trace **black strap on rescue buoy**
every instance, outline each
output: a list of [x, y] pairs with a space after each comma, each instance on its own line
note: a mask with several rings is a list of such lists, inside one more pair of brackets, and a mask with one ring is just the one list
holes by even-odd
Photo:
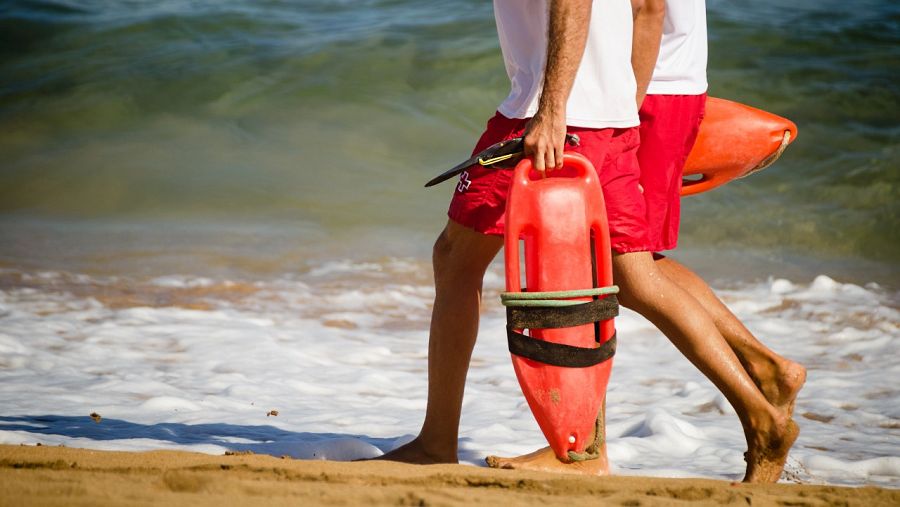
[[[602, 344], [598, 323], [618, 316], [618, 301], [615, 295], [619, 287], [610, 286], [578, 290], [543, 292], [506, 292], [501, 294], [501, 301], [507, 308], [507, 333], [509, 350], [512, 354], [549, 365], [576, 368], [590, 367], [608, 360], [614, 356], [616, 347], [616, 334]], [[597, 347], [579, 347], [541, 340], [524, 334], [516, 330], [555, 329], [585, 325], [595, 323]], [[593, 297], [595, 299], [584, 302], [573, 298]]]
[[549, 365], [574, 368], [590, 367], [603, 362], [613, 357], [616, 349], [616, 334], [598, 347], [588, 348], [578, 347], [541, 340], [523, 334], [507, 325], [507, 331], [509, 350], [512, 354]]
[[534, 307], [506, 306], [507, 325], [514, 329], [535, 329], [572, 327], [611, 319], [618, 315], [618, 302], [615, 295], [610, 295], [606, 297], [570, 306], [548, 307]]

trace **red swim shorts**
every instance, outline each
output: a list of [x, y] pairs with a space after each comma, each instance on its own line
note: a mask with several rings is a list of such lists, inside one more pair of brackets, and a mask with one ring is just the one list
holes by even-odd
[[640, 110], [640, 135], [641, 143], [637, 153], [640, 169], [640, 183], [644, 192], [649, 240], [652, 251], [670, 250], [676, 248], [680, 219], [680, 197], [684, 164], [696, 139], [705, 108], [706, 94], [696, 95], [647, 95]]
[[[569, 127], [567, 132], [579, 135], [580, 145], [566, 149], [580, 153], [588, 158], [597, 170], [602, 187], [607, 213], [612, 251], [624, 253], [651, 250], [647, 234], [646, 211], [639, 185], [640, 173], [636, 155], [639, 144], [638, 127], [619, 129], [597, 129]], [[503, 235], [505, 206], [512, 170], [489, 169], [476, 165], [461, 174], [448, 211], [449, 218], [460, 224], [485, 234]], [[527, 119], [510, 119], [498, 113], [487, 123], [486, 130], [476, 145], [473, 154], [495, 143], [522, 135]]]

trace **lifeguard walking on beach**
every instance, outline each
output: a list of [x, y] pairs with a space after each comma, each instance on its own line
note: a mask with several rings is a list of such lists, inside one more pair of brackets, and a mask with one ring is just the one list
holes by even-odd
[[[639, 89], [638, 97], [641, 141], [637, 154], [641, 172], [640, 180], [646, 205], [647, 225], [656, 264], [662, 273], [700, 303], [713, 320], [719, 332], [737, 356], [745, 371], [770, 403], [787, 417], [791, 419], [795, 399], [805, 380], [806, 372], [802, 366], [776, 354], [759, 341], [722, 302], [702, 279], [685, 266], [659, 252], [676, 248], [680, 221], [682, 170], [696, 138], [703, 117], [707, 86], [707, 40], [705, 0], [647, 0], [636, 14], [632, 59]], [[517, 458], [488, 457], [488, 462], [494, 467], [548, 470], [561, 469], [561, 465], [548, 449]], [[764, 470], [750, 467], [752, 456], [748, 455], [748, 480], [777, 481], [781, 468], [773, 462]], [[622, 303], [629, 307], [628, 297], [621, 297]], [[679, 337], [667, 334], [679, 346]]]
[[[659, 224], [650, 224], [639, 163], [640, 123], [636, 98], [642, 95], [654, 66], [662, 22], [662, 9], [644, 8], [627, 0], [596, 2], [589, 0], [494, 0], [494, 9], [501, 48], [512, 88], [475, 147], [475, 153], [497, 142], [524, 135], [524, 150], [538, 171], [552, 171], [562, 166], [566, 132], [579, 135], [580, 145], [570, 149], [587, 157], [598, 172], [607, 209], [615, 281], [622, 289], [619, 300], [651, 321], [718, 387], [735, 409], [742, 423], [748, 447], [746, 481], [776, 482], [798, 431], [788, 409], [803, 379], [790, 386], [780, 380], [777, 363], [771, 374], [752, 371], [755, 347], [741, 345], [749, 340], [722, 311], [707, 304], [715, 297], [697, 277], [673, 261], [657, 260], [652, 252], [660, 250]], [[435, 243], [433, 259], [436, 293], [431, 322], [428, 361], [429, 388], [425, 420], [417, 438], [380, 458], [413, 463], [457, 463], [458, 429], [466, 375], [477, 334], [484, 271], [502, 246], [504, 206], [511, 172], [475, 166], [462, 174], [450, 205], [448, 222]], [[525, 458], [494, 463], [502, 466], [606, 474], [609, 470], [605, 452], [596, 459], [567, 464], [541, 450]], [[702, 107], [702, 98], [692, 100], [693, 122]], [[627, 354], [627, 337], [622, 336], [620, 348]]]

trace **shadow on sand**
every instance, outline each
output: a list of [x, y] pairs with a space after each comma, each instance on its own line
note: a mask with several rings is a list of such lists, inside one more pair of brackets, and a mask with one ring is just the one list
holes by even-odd
[[[173, 443], [179, 446], [194, 446], [205, 445], [218, 446], [230, 451], [281, 456], [287, 455], [297, 459], [326, 459], [342, 461], [375, 457], [398, 446], [412, 437], [407, 436], [383, 438], [351, 434], [296, 432], [284, 430], [270, 425], [236, 425], [224, 423], [204, 424], [163, 423], [153, 424], [142, 424], [116, 419], [102, 418], [101, 422], [96, 422], [90, 417], [53, 415], [38, 415], [34, 416], [0, 416], [0, 431], [20, 431], [40, 435], [50, 435], [101, 441], [142, 439]], [[460, 449], [460, 461], [481, 462], [483, 457], [471, 451]]]

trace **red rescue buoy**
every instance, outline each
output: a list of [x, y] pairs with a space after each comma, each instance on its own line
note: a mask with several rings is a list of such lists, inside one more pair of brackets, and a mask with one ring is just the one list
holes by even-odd
[[747, 176], [771, 165], [797, 136], [797, 126], [790, 120], [743, 104], [719, 98], [709, 97], [706, 103], [706, 111], [694, 145], [685, 163], [683, 184], [681, 194], [685, 196], [707, 191], [725, 184], [734, 179]]
[[[516, 166], [506, 206], [505, 231], [505, 260], [507, 293], [522, 293], [519, 241], [524, 239], [525, 295], [537, 292], [569, 291], [612, 286], [611, 256], [605, 206], [598, 177], [591, 163], [579, 154], [565, 153], [563, 168], [543, 176], [533, 168], [530, 159], [524, 159]], [[530, 408], [556, 456], [563, 461], [572, 461], [573, 454], [583, 454], [592, 443], [591, 436], [606, 390], [612, 365], [611, 357], [587, 367], [555, 366], [513, 354], [512, 360], [517, 377]], [[592, 323], [562, 328], [529, 329], [531, 338], [578, 348], [598, 350], [605, 343], [612, 345], [615, 332], [612, 317], [596, 324]], [[601, 302], [598, 297], [570, 297], [569, 302]]]

